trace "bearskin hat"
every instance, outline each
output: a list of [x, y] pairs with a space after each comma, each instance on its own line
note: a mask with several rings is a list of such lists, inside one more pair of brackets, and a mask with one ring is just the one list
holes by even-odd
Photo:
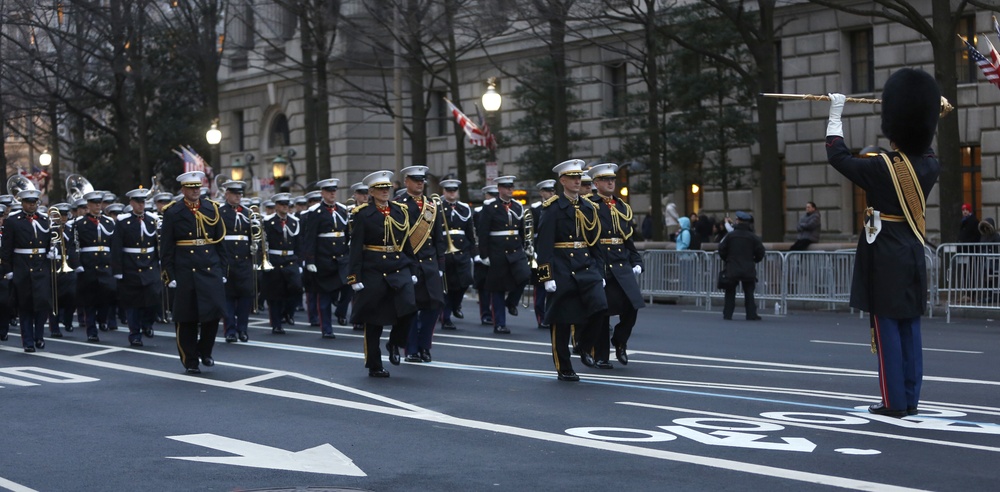
[[941, 105], [941, 96], [939, 87], [935, 79], [929, 74], [919, 69], [903, 68], [893, 73], [885, 83], [882, 100], [881, 127], [883, 134], [896, 144], [897, 148], [906, 154], [921, 154], [930, 148], [937, 126]]

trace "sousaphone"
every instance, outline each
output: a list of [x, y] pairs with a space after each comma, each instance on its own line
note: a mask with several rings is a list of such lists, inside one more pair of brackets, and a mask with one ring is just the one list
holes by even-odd
[[70, 174], [65, 181], [67, 193], [67, 197], [71, 199], [71, 203], [83, 198], [85, 194], [95, 191], [94, 188], [88, 180], [81, 175], [77, 174]]
[[31, 181], [19, 172], [9, 176], [7, 183], [7, 189], [9, 194], [13, 195], [15, 202], [21, 203], [17, 198], [18, 193], [25, 190], [33, 190], [37, 189]]

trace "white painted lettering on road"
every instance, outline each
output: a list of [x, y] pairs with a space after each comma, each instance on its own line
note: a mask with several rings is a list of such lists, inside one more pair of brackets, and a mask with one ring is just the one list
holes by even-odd
[[323, 474], [363, 477], [367, 475], [354, 464], [352, 460], [329, 444], [325, 444], [296, 452], [206, 433], [189, 435], [167, 436], [167, 438], [234, 454], [238, 456], [220, 457], [167, 457], [173, 459], [251, 467]]
[[798, 452], [812, 452], [817, 446], [807, 439], [794, 437], [788, 438], [780, 438], [784, 443], [760, 441], [768, 436], [757, 434], [718, 430], [708, 434], [682, 426], [660, 426], [661, 429], [698, 442], [707, 445], [769, 450], [793, 451]]
[[3, 384], [14, 386], [36, 386], [37, 384], [26, 380], [32, 380], [40, 382], [61, 384], [70, 383], [96, 382], [100, 379], [68, 373], [50, 369], [37, 367], [8, 367], [6, 368], [0, 368], [0, 374], [7, 374], [13, 377], [0, 376], [0, 389]]
[[[639, 429], [635, 429], [612, 427], [579, 427], [565, 430], [567, 434], [578, 437], [587, 438], [605, 441], [622, 442], [643, 442], [647, 443], [656, 442], [665, 442], [675, 440], [676, 436], [662, 432]], [[626, 435], [635, 435], [639, 437], [631, 437]]]

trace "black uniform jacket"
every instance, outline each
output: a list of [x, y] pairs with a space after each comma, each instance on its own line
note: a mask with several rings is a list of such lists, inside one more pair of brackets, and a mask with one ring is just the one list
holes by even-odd
[[523, 221], [524, 207], [514, 199], [506, 203], [499, 199], [491, 199], [484, 202], [479, 221], [480, 228], [478, 232], [479, 242], [479, 253], [482, 258], [488, 258], [490, 263], [485, 284], [486, 290], [493, 292], [505, 292], [514, 290], [526, 284], [530, 280], [531, 274], [529, 263], [523, 248], [524, 236]]
[[123, 275], [118, 282], [118, 300], [123, 307], [130, 308], [148, 307], [158, 305], [162, 300], [162, 281], [159, 260], [157, 226], [158, 219], [147, 213], [139, 216], [130, 213], [121, 215], [116, 225], [115, 233], [112, 239], [112, 268], [115, 275]]
[[239, 206], [234, 207], [228, 204], [224, 204], [218, 207], [226, 228], [226, 235], [223, 242], [223, 247], [228, 266], [225, 276], [227, 280], [225, 287], [226, 298], [237, 298], [252, 297], [254, 293], [254, 258], [251, 252], [251, 226], [249, 209]]
[[606, 292], [609, 308], [608, 315], [618, 315], [627, 310], [626, 306], [631, 305], [632, 310], [644, 307], [644, 302], [633, 267], [637, 265], [642, 266], [642, 259], [635, 246], [632, 238], [634, 234], [632, 210], [626, 202], [614, 198], [606, 200], [598, 194], [592, 194], [589, 199], [595, 204], [601, 222], [600, 229], [600, 239], [597, 245], [602, 255], [602, 259], [605, 264]]
[[61, 268], [63, 264], [63, 256], [65, 253], [66, 259], [66, 265], [70, 270], [66, 272], [57, 273], [57, 278], [58, 304], [61, 310], [63, 308], [75, 309], [75, 304], [77, 284], [76, 279], [77, 275], [72, 266], [78, 264], [78, 257], [73, 239], [73, 235], [72, 226], [73, 218], [69, 217], [62, 227], [62, 241], [56, 252], [57, 269]]
[[116, 284], [111, 265], [111, 242], [115, 229], [114, 220], [104, 215], [95, 216], [89, 213], [75, 219], [72, 224], [75, 241], [77, 246], [78, 260], [73, 266], [75, 268], [81, 266], [85, 269], [77, 274], [77, 304], [83, 306], [88, 306], [111, 303], [116, 298]]
[[[444, 269], [444, 255], [446, 250], [441, 211], [424, 196], [420, 204], [412, 195], [406, 194], [397, 201], [406, 209], [409, 216], [410, 234], [416, 241], [420, 239], [417, 225], [421, 223], [429, 224], [429, 234], [424, 242], [418, 245], [419, 249], [412, 250], [412, 258], [416, 266], [418, 281], [414, 288], [416, 301], [419, 308], [437, 308], [443, 303], [443, 286], [440, 272]], [[434, 214], [430, 213], [430, 207], [434, 207]]]
[[223, 242], [226, 232], [224, 224], [219, 215], [217, 205], [205, 199], [199, 199], [198, 212], [205, 216], [203, 231], [198, 229], [195, 215], [183, 200], [169, 204], [163, 212], [161, 230], [161, 253], [162, 267], [167, 273], [167, 282], [175, 280], [173, 316], [177, 323], [207, 322], [220, 319], [225, 313], [225, 295], [223, 278], [228, 268]]
[[0, 247], [0, 263], [3, 275], [13, 272], [14, 276], [10, 283], [13, 288], [14, 299], [19, 310], [48, 316], [51, 309], [52, 293], [51, 274], [51, 261], [47, 256], [51, 240], [50, 223], [47, 217], [36, 213], [28, 215], [22, 210], [8, 216], [4, 223], [3, 241]]
[[[475, 262], [473, 266], [473, 285], [475, 289], [480, 290], [485, 289], [486, 280], [489, 269], [487, 266], [479, 262]], [[473, 209], [473, 215], [472, 219], [477, 236], [477, 242], [478, 240], [478, 234], [482, 227], [482, 211], [483, 207], [480, 206]], [[476, 245], [476, 256], [478, 256], [478, 245]]]
[[[11, 297], [10, 281], [6, 279], [4, 272], [10, 271], [9, 263], [5, 260], [0, 252], [0, 279], [0, 311], [6, 316], [0, 317], [0, 321], [4, 318], [8, 318], [12, 315], [11, 302], [10, 295]], [[3, 245], [4, 240], [2, 227], [0, 227], [0, 251], [1, 253]]]
[[455, 252], [448, 253], [446, 249], [445, 260], [445, 278], [447, 282], [448, 289], [454, 291], [466, 289], [473, 283], [472, 260], [476, 251], [476, 232], [472, 208], [466, 203], [459, 201], [452, 203], [445, 201], [442, 204], [442, 213], [446, 248], [452, 249]]
[[386, 217], [371, 201], [354, 207], [352, 218], [348, 282], [352, 284], [360, 282], [364, 285], [363, 289], [355, 293], [351, 317], [351, 322], [378, 325], [392, 325], [399, 318], [417, 311], [414, 287], [411, 278], [417, 274], [417, 268], [412, 259], [412, 251], [406, 238], [406, 231], [390, 224], [390, 220], [397, 224], [408, 223], [408, 213], [399, 203], [389, 202], [389, 217]]
[[[923, 244], [906, 222], [890, 222], [883, 220], [882, 227], [873, 244], [868, 244], [864, 234], [859, 238], [852, 282], [851, 307], [889, 318], [904, 319], [919, 317], [924, 311], [926, 299], [927, 281]], [[868, 205], [883, 214], [904, 215], [887, 166], [882, 157], [855, 158], [841, 137], [827, 137], [827, 150], [829, 163], [851, 181], [866, 191]], [[941, 165], [932, 150], [928, 149], [924, 155], [908, 155], [925, 198], [929, 195], [941, 171]]]
[[765, 253], [765, 249], [760, 238], [753, 233], [749, 224], [741, 222], [736, 224], [733, 231], [727, 234], [719, 245], [718, 252], [720, 257], [725, 263], [725, 269], [728, 277], [734, 281], [757, 281], [755, 264], [763, 260]]
[[262, 227], [266, 236], [268, 251], [268, 259], [274, 268], [263, 273], [263, 290], [264, 298], [268, 300], [284, 300], [302, 293], [302, 266], [297, 254], [298, 240], [302, 231], [301, 222], [293, 215], [289, 214], [283, 219], [277, 213], [265, 217], [262, 222]]
[[300, 215], [303, 225], [303, 231], [300, 235], [300, 250], [305, 264], [315, 264], [317, 269], [316, 273], [304, 272], [305, 276], [313, 277], [312, 284], [321, 291], [331, 293], [345, 286], [349, 261], [349, 249], [348, 210], [343, 204], [335, 203], [331, 206], [322, 201], [311, 207]]
[[[556, 195], [546, 201], [538, 228], [537, 248], [540, 281], [556, 280], [556, 291], [546, 295], [545, 324], [585, 323], [591, 315], [606, 310], [608, 306], [603, 284], [604, 265], [601, 251], [597, 246], [600, 223], [594, 204], [585, 198], [580, 198], [575, 206], [565, 195]], [[578, 233], [576, 210], [577, 205], [588, 223], [582, 224]], [[587, 231], [584, 226], [592, 226], [593, 230]], [[588, 246], [591, 241], [594, 245]]]

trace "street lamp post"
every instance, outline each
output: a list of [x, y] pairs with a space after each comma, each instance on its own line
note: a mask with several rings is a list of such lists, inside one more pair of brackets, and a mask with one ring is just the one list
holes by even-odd
[[39, 164], [44, 167], [46, 167], [50, 165], [52, 161], [52, 156], [47, 149], [40, 154], [39, 159]]
[[209, 164], [214, 168], [221, 169], [220, 162], [220, 154], [219, 145], [222, 139], [222, 133], [218, 127], [218, 119], [214, 119], [210, 128], [205, 135], [207, 143], [210, 145], [210, 160]]
[[[497, 92], [496, 87], [497, 80], [496, 77], [490, 77], [487, 81], [488, 87], [481, 99], [484, 108], [487, 112], [487, 125], [489, 125], [490, 114], [491, 115], [499, 111], [502, 101], [501, 95]], [[487, 185], [494, 178], [498, 177], [498, 169], [495, 140], [491, 131], [488, 135], [487, 147], [489, 150], [489, 156], [485, 166], [485, 180]]]

